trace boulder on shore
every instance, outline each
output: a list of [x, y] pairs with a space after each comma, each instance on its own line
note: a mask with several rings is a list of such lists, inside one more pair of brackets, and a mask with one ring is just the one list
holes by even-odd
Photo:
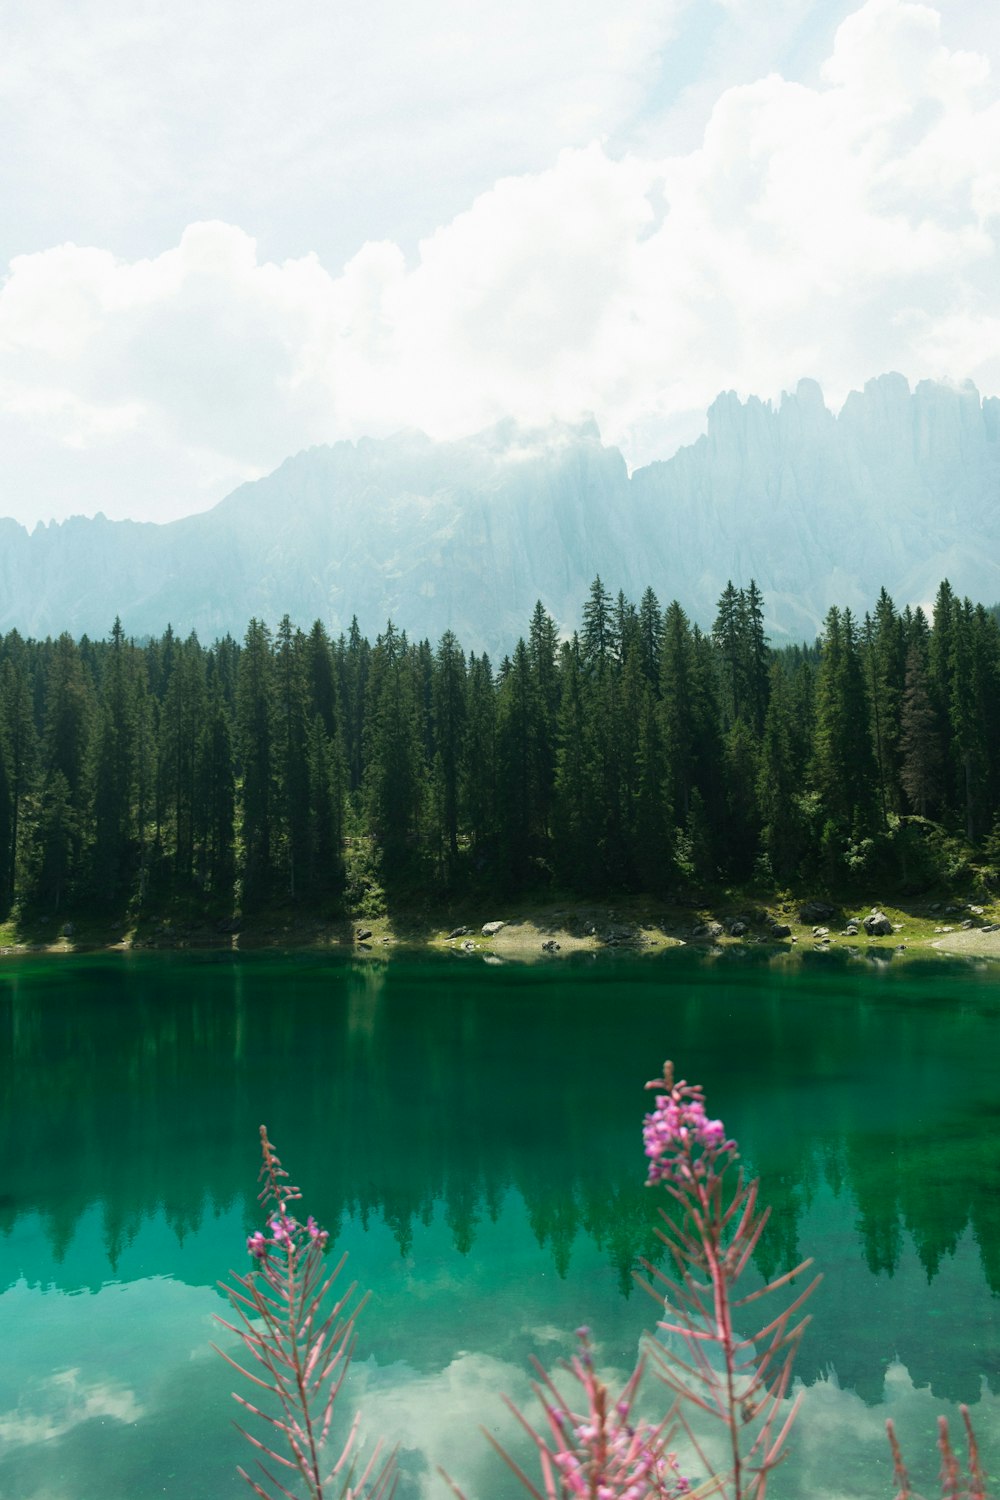
[[496, 936], [506, 925], [503, 921], [490, 921], [482, 925], [481, 931], [483, 936], [488, 938]]
[[835, 914], [835, 908], [828, 903], [816, 900], [805, 903], [800, 909], [799, 917], [802, 923], [810, 926], [827, 920]]
[[866, 933], [869, 937], [891, 935], [893, 931], [893, 925], [881, 910], [873, 908], [872, 912], [863, 919], [863, 926]]

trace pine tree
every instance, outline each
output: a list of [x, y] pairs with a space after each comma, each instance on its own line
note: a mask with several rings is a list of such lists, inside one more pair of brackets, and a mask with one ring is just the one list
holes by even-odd
[[49, 769], [43, 786], [36, 832], [37, 874], [33, 892], [36, 902], [51, 907], [52, 912], [57, 913], [72, 885], [80, 841], [80, 818], [73, 801], [72, 790], [64, 772], [57, 768]]
[[816, 687], [816, 712], [812, 775], [835, 838], [843, 841], [870, 836], [874, 827], [877, 779], [870, 733], [871, 711], [852, 612], [831, 607], [826, 618], [822, 653]]
[[90, 744], [94, 718], [94, 689], [78, 649], [69, 634], [63, 633], [54, 644], [45, 680], [44, 727], [41, 755], [42, 797], [38, 833], [41, 843], [41, 883], [38, 893], [58, 906], [76, 878], [81, 864], [89, 798]]
[[337, 894], [342, 890], [344, 879], [343, 842], [343, 815], [345, 784], [345, 769], [341, 745], [328, 736], [321, 714], [317, 713], [313, 719], [307, 746], [309, 777], [310, 844], [309, 849], [309, 886], [311, 890], [328, 896]]
[[976, 611], [967, 598], [961, 604], [955, 603], [952, 616], [952, 675], [949, 707], [953, 752], [958, 770], [966, 837], [971, 844], [989, 825], [985, 803], [991, 763], [996, 751], [990, 730], [997, 727], [998, 674], [996, 624], [985, 610]]
[[461, 804], [464, 819], [474, 849], [481, 851], [496, 831], [496, 697], [491, 666], [488, 656], [484, 653], [480, 658], [470, 655], [467, 679], [465, 731], [461, 763]]
[[[668, 770], [658, 706], [653, 686], [647, 679], [644, 684], [639, 711], [637, 729], [636, 770], [632, 809], [632, 856], [639, 888], [651, 891], [662, 891], [670, 881], [674, 869], [673, 812], [667, 793]], [[640, 647], [640, 662], [645, 660], [645, 649]]]
[[940, 728], [928, 688], [926, 659], [917, 642], [909, 647], [906, 662], [906, 676], [900, 723], [901, 782], [910, 806], [920, 817], [927, 817], [937, 805], [942, 791], [942, 752]]
[[381, 846], [384, 856], [383, 867], [392, 877], [408, 872], [419, 854], [417, 835], [421, 823], [423, 794], [426, 776], [415, 666], [405, 639], [389, 620], [385, 633], [379, 636], [371, 656], [365, 736], [365, 802], [371, 831]]
[[615, 657], [618, 664], [622, 667], [632, 646], [637, 643], [639, 632], [639, 620], [636, 608], [620, 589], [615, 602], [613, 616], [613, 636]]
[[723, 725], [728, 728], [742, 714], [746, 695], [746, 655], [743, 634], [745, 601], [742, 591], [738, 591], [730, 578], [718, 602], [716, 619], [712, 631], [712, 639], [718, 654], [723, 718]]
[[591, 585], [588, 599], [583, 608], [583, 627], [581, 636], [582, 662], [588, 669], [603, 668], [614, 653], [616, 645], [614, 632], [612, 602], [598, 575]]
[[116, 617], [111, 633], [110, 650], [102, 681], [102, 702], [99, 710], [94, 777], [94, 845], [92, 865], [93, 887], [103, 900], [114, 903], [126, 893], [131, 873], [134, 788], [136, 768], [136, 739], [134, 669], [131, 649], [126, 643], [120, 619]]
[[0, 919], [7, 914], [13, 895], [13, 874], [11, 830], [12, 822], [12, 800], [10, 779], [7, 767], [5, 720], [5, 704], [0, 694]]
[[308, 757], [309, 726], [311, 721], [308, 686], [306, 641], [301, 631], [294, 631], [286, 614], [279, 625], [275, 641], [274, 673], [275, 695], [274, 741], [275, 807], [281, 838], [283, 872], [289, 896], [295, 901], [307, 877], [309, 858], [310, 779]]
[[681, 825], [686, 821], [690, 808], [691, 793], [695, 784], [696, 747], [694, 728], [695, 666], [693, 638], [686, 615], [678, 602], [674, 600], [665, 610], [660, 673], [662, 726], [667, 755], [668, 775], [667, 796]]
[[453, 866], [458, 857], [458, 843], [460, 776], [466, 717], [466, 674], [465, 659], [457, 640], [452, 631], [446, 631], [439, 644], [435, 662], [433, 686], [433, 713], [435, 754], [440, 783], [442, 828], [450, 861]]
[[640, 654], [643, 673], [653, 688], [658, 691], [663, 629], [662, 613], [656, 596], [651, 587], [647, 587], [640, 602], [638, 619]]
[[272, 877], [272, 845], [274, 801], [272, 754], [275, 706], [270, 632], [262, 622], [252, 619], [249, 625], [239, 663], [236, 698], [236, 760], [241, 775], [242, 851], [241, 877], [245, 905], [259, 903], [267, 894]]
[[340, 695], [343, 711], [343, 740], [349, 778], [349, 790], [356, 793], [362, 785], [365, 752], [364, 747], [366, 708], [371, 651], [368, 641], [362, 637], [355, 615], [352, 620], [346, 643], [340, 645], [337, 655], [341, 670]]
[[0, 666], [0, 700], [4, 707], [0, 718], [10, 801], [9, 839], [4, 851], [9, 893], [12, 899], [18, 895], [22, 853], [22, 809], [35, 772], [37, 745], [32, 688], [25, 644], [14, 631], [5, 640], [5, 658]]
[[200, 733], [197, 748], [196, 789], [196, 827], [200, 858], [200, 872], [206, 888], [215, 896], [231, 899], [235, 874], [235, 807], [236, 795], [231, 724], [221, 683], [216, 681], [210, 698], [206, 721]]
[[757, 788], [757, 796], [762, 824], [762, 842], [775, 877], [786, 882], [795, 875], [802, 852], [802, 832], [797, 800], [802, 788], [800, 769], [797, 765], [794, 746], [792, 701], [786, 674], [778, 662], [772, 665], [768, 707], [765, 720]]
[[555, 792], [553, 853], [557, 868], [566, 884], [579, 889], [592, 887], [598, 877], [599, 862], [596, 856], [596, 828], [594, 774], [590, 743], [590, 728], [586, 710], [583, 653], [579, 638], [575, 633], [571, 641], [564, 646], [561, 659], [561, 697], [559, 713]]
[[771, 650], [764, 630], [763, 597], [755, 581], [752, 577], [743, 598], [743, 615], [746, 642], [745, 649], [745, 668], [748, 720], [757, 741], [762, 736], [765, 717], [769, 700]]
[[184, 888], [190, 880], [195, 860], [196, 783], [198, 744], [206, 713], [205, 656], [193, 632], [184, 643], [174, 643], [170, 658], [170, 675], [166, 682], [159, 720], [159, 765], [158, 798], [160, 809], [159, 823], [168, 830], [168, 845], [172, 841], [174, 881]]
[[539, 718], [534, 681], [527, 647], [522, 637], [517, 643], [508, 672], [501, 683], [497, 698], [496, 753], [498, 803], [504, 814], [501, 826], [501, 857], [504, 871], [516, 886], [527, 879], [539, 831], [540, 784], [537, 740], [535, 733]]
[[955, 665], [955, 639], [954, 618], [958, 603], [946, 578], [938, 588], [933, 611], [933, 626], [929, 639], [928, 668], [928, 687], [941, 734], [941, 757], [944, 774], [943, 810], [947, 816], [959, 807], [956, 757], [954, 751], [951, 716], [953, 699], [952, 688]]
[[724, 862], [727, 874], [742, 881], [750, 874], [759, 844], [761, 829], [761, 817], [758, 805], [759, 761], [757, 742], [747, 720], [739, 716], [731, 725], [724, 742], [724, 775], [727, 809], [724, 846], [725, 852]]
[[531, 731], [534, 742], [537, 779], [537, 818], [540, 829], [546, 832], [550, 829], [555, 783], [556, 748], [560, 690], [558, 667], [558, 638], [555, 621], [546, 613], [540, 601], [535, 605], [529, 629], [528, 650], [532, 682], [533, 721]]
[[306, 670], [308, 682], [310, 710], [312, 715], [319, 714], [328, 739], [334, 740], [340, 731], [340, 717], [338, 683], [329, 637], [322, 623], [318, 619], [313, 625], [308, 638], [306, 649]]
[[903, 622], [884, 587], [876, 604], [874, 617], [866, 614], [863, 633], [867, 676], [872, 712], [872, 727], [883, 824], [889, 811], [897, 811], [899, 804], [899, 726], [900, 706], [905, 684], [906, 645]]

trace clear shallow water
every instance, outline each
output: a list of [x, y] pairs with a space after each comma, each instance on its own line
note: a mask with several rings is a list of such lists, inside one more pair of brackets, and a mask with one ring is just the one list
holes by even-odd
[[776, 1208], [757, 1267], [763, 1275], [812, 1253], [825, 1273], [797, 1369], [807, 1391], [792, 1457], [774, 1489], [779, 1496], [889, 1496], [883, 1420], [894, 1415], [916, 1471], [931, 1481], [935, 1414], [969, 1402], [994, 1473], [1000, 1465], [1000, 974], [957, 965], [839, 968], [829, 955], [800, 966], [690, 958], [493, 968], [465, 961], [335, 962], [317, 955], [9, 959], [0, 969], [0, 1500], [141, 1500], [246, 1493], [233, 1471], [244, 1446], [230, 1426], [232, 1375], [209, 1347], [226, 1269], [246, 1266], [242, 1239], [256, 1224], [257, 1125], [264, 1120], [314, 1212], [350, 1253], [349, 1273], [374, 1292], [362, 1321], [351, 1394], [362, 1402], [366, 1429], [400, 1441], [407, 1493], [446, 1494], [433, 1466], [440, 1462], [478, 1498], [511, 1493], [505, 1472], [477, 1433], [477, 1423], [513, 1440], [500, 1393], [529, 1404], [528, 1356], [554, 1364], [584, 1320], [594, 1329], [601, 1366], [624, 1377], [657, 1310], [630, 1282], [638, 1256], [655, 1253], [655, 1195], [642, 1187], [642, 1085], [668, 1055], [704, 1085]]

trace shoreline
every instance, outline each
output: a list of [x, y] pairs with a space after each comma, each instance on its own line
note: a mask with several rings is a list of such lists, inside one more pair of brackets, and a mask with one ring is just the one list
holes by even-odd
[[64, 922], [58, 932], [0, 933], [0, 959], [36, 954], [155, 951], [250, 951], [314, 950], [377, 958], [409, 952], [439, 952], [497, 962], [532, 962], [605, 952], [656, 955], [684, 946], [709, 955], [738, 951], [785, 956], [824, 952], [864, 958], [880, 954], [902, 960], [924, 957], [1000, 958], [1000, 901], [911, 901], [905, 909], [888, 904], [877, 908], [888, 920], [893, 931], [869, 937], [860, 923], [872, 907], [864, 903], [721, 900], [670, 906], [641, 896], [614, 902], [498, 903], [464, 901], [451, 912], [402, 912], [371, 918], [341, 916], [332, 920], [274, 910], [251, 919], [223, 919], [215, 924], [148, 918], [136, 925]]

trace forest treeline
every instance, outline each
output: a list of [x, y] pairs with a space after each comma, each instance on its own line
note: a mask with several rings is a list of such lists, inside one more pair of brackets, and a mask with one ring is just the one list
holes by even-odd
[[284, 619], [275, 632], [253, 619], [241, 644], [228, 636], [205, 648], [194, 635], [134, 643], [116, 621], [106, 641], [0, 637], [0, 911], [137, 910], [170, 897], [193, 897], [209, 912], [245, 910], [286, 898], [330, 910], [363, 902], [366, 887], [416, 891], [465, 889], [472, 882], [498, 890], [672, 891], [691, 881], [821, 882], [833, 889], [873, 875], [913, 890], [957, 876], [969, 848], [992, 860], [1000, 851], [1000, 634], [995, 611], [959, 598], [943, 582], [930, 620], [921, 609], [897, 610], [884, 590], [864, 620], [832, 607], [814, 647], [770, 648], [759, 589], [726, 586], [710, 633], [691, 624], [678, 602], [663, 608], [649, 588], [637, 606], [596, 580], [583, 606], [581, 630], [565, 641], [540, 603], [512, 654], [495, 665], [446, 632], [437, 644], [411, 641], [390, 623], [372, 645], [356, 627], [333, 641], [319, 622], [306, 634]]

